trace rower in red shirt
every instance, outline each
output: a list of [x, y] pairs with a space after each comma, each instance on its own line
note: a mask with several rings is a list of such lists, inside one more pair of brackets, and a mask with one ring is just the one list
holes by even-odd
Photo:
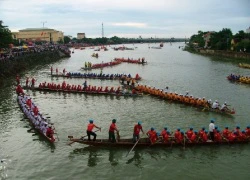
[[192, 135], [194, 134], [193, 129], [191, 126], [190, 128], [186, 133], [188, 139], [191, 139]]
[[202, 142], [207, 142], [208, 138], [207, 133], [209, 132], [205, 131], [202, 135], [202, 136], [201, 138]]
[[174, 134], [175, 139], [179, 137], [181, 133], [180, 132], [180, 128], [177, 128], [177, 129]]
[[39, 111], [36, 105], [35, 105], [33, 109], [34, 115], [37, 116]]
[[112, 122], [111, 126], [110, 124], [109, 133], [109, 141], [114, 142], [112, 143], [116, 142], [116, 140], [114, 132], [116, 131], [118, 136], [118, 140], [119, 138], [119, 131], [116, 126], [116, 119], [113, 119]]
[[214, 137], [214, 141], [217, 142], [222, 142], [222, 137], [220, 133], [220, 130], [217, 130], [217, 132], [215, 132]]
[[143, 127], [142, 129], [141, 121], [137, 121], [139, 122], [134, 126], [133, 137], [133, 141], [134, 143], [139, 140], [140, 136], [139, 137], [140, 131], [144, 134]]
[[87, 129], [86, 133], [87, 131], [88, 141], [91, 141], [90, 135], [91, 137], [91, 135], [94, 136], [93, 141], [97, 140], [96, 139], [96, 135], [97, 136], [95, 132], [91, 131], [95, 128], [96, 128], [100, 130], [101, 132], [101, 128], [97, 126], [92, 122], [95, 122], [91, 119], [90, 118], [89, 123], [87, 127]]
[[228, 139], [228, 137], [231, 132], [229, 131], [227, 126], [226, 126], [222, 133], [222, 136], [227, 139]]
[[54, 129], [53, 131], [52, 127], [50, 123], [46, 132], [46, 135], [49, 139], [50, 137], [50, 139], [53, 143], [55, 140], [54, 135], [53, 137], [54, 133]]
[[151, 144], [154, 144], [156, 142], [157, 138], [157, 134], [154, 128], [152, 126], [151, 129], [146, 133], [150, 140]]
[[192, 135], [190, 139], [189, 139], [191, 143], [193, 143], [197, 142], [197, 136], [198, 132], [196, 130]]
[[24, 94], [22, 87], [21, 88], [20, 83], [16, 88], [16, 92], [19, 96], [19, 94], [25, 95]]
[[160, 135], [162, 136], [163, 140], [164, 144], [165, 143], [169, 142], [170, 134], [170, 133], [171, 132], [167, 131], [167, 127], [163, 127], [165, 128], [163, 129]]
[[246, 141], [247, 139], [246, 132], [244, 131], [242, 131], [238, 137], [238, 140], [241, 141]]
[[182, 130], [180, 133], [175, 136], [176, 143], [180, 143], [184, 142], [184, 137], [185, 139], [184, 134], [184, 133]]
[[249, 137], [250, 135], [250, 126], [247, 126], [246, 130], [245, 128], [246, 136]]
[[231, 132], [228, 137], [229, 142], [232, 142], [236, 140], [236, 138], [237, 132]]

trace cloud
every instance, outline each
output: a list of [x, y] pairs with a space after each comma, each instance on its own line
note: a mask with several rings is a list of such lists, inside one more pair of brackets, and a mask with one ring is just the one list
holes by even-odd
[[130, 22], [127, 22], [123, 23], [111, 23], [112, 26], [121, 26], [132, 27], [139, 28], [143, 28], [147, 27], [147, 24], [145, 23], [136, 23]]

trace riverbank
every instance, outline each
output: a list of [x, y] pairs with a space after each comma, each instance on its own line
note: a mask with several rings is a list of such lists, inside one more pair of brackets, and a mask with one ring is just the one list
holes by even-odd
[[28, 54], [24, 56], [18, 56], [11, 59], [4, 61], [6, 62], [1, 62], [0, 71], [0, 79], [2, 80], [6, 78], [13, 77], [22, 72], [28, 69], [31, 69], [39, 65], [49, 64], [65, 57], [69, 57], [69, 55], [59, 50], [54, 50], [56, 51], [47, 51], [36, 53]]
[[202, 55], [207, 56], [217, 57], [227, 59], [229, 61], [234, 61], [236, 63], [241, 63], [239, 62], [248, 63], [250, 62], [250, 53], [239, 52], [229, 51], [214, 50], [206, 49], [197, 49], [191, 48], [187, 46], [186, 46], [184, 50], [189, 52]]

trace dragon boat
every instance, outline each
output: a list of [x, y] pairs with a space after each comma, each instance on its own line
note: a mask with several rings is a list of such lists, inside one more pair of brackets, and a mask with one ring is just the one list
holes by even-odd
[[119, 61], [128, 63], [139, 64], [143, 64], [141, 65], [147, 64], [147, 61], [144, 61], [144, 58], [140, 59], [140, 58], [137, 60], [129, 59], [119, 58], [115, 58], [114, 61]]
[[[129, 76], [130, 75], [118, 74], [111, 74], [113, 75], [107, 74], [108, 75], [103, 74], [87, 73], [78, 73], [70, 72], [66, 74], [48, 74], [52, 76], [50, 77], [56, 77], [56, 78], [60, 77], [65, 78], [78, 78], [89, 79], [93, 79], [110, 80], [120, 80], [122, 76], [124, 76], [129, 77]], [[131, 78], [137, 80], [135, 81], [141, 80], [141, 77], [139, 76], [135, 76], [137, 77], [130, 77]]]
[[91, 65], [91, 67], [81, 67], [82, 70], [86, 70], [99, 69], [103, 69], [105, 67], [110, 67], [121, 64], [123, 62], [119, 61], [113, 61], [109, 62], [96, 64]]
[[128, 92], [124, 93], [120, 91], [119, 92], [113, 91], [114, 92], [107, 91], [109, 92], [101, 91], [97, 91], [99, 90], [94, 91], [90, 90], [91, 91], [87, 90], [81, 89], [83, 90], [77, 90], [56, 88], [40, 87], [36, 87], [24, 86], [23, 89], [30, 90], [51, 92], [60, 92], [76, 94], [81, 94], [98, 95], [107, 95], [116, 96], [133, 97], [142, 97], [143, 95], [143, 93], [130, 93]]
[[232, 74], [228, 76], [227, 75], [227, 79], [232, 82], [244, 83], [245, 84], [250, 84], [250, 77], [240, 75], [236, 75]]
[[[56, 139], [54, 138], [50, 138], [43, 133], [42, 130], [41, 130], [38, 128], [35, 127], [37, 126], [33, 123], [32, 118], [33, 115], [29, 115], [27, 114], [28, 110], [27, 107], [23, 106], [22, 105], [18, 97], [20, 96], [17, 96], [17, 101], [20, 108], [23, 113], [25, 118], [27, 119], [29, 123], [35, 131], [39, 133], [39, 135], [40, 135], [44, 138], [49, 142], [53, 144], [54, 144], [54, 143]], [[41, 119], [44, 119], [42, 116]], [[48, 124], [52, 124], [54, 123], [50, 123]], [[37, 115], [41, 116], [40, 114]]]
[[250, 64], [244, 63], [239, 63], [239, 67], [243, 68], [247, 68], [250, 69]]
[[[193, 143], [188, 141], [188, 142], [177, 143], [173, 141], [167, 142], [161, 142], [157, 141], [156, 143], [152, 144], [151, 143], [149, 139], [150, 138], [140, 138], [140, 139], [136, 145], [138, 147], [163, 147], [183, 147], [188, 146], [186, 147], [195, 146], [202, 146], [221, 145], [240, 144], [245, 144], [249, 143], [249, 140], [242, 141], [238, 141], [240, 140], [230, 142], [225, 140], [220, 142], [206, 141], [208, 142], [195, 142]], [[130, 148], [134, 146], [135, 144], [132, 139], [121, 139], [114, 143], [111, 142], [107, 139], [98, 139], [95, 141], [88, 141], [87, 139], [79, 138], [75, 138], [72, 136], [68, 136], [69, 140], [69, 141], [87, 145], [91, 146], [106, 147], [115, 147]]]

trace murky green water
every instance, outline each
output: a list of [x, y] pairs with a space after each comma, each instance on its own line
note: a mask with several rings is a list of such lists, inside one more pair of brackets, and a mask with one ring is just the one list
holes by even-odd
[[[98, 132], [98, 138], [107, 138], [109, 125], [112, 119], [116, 118], [121, 137], [128, 138], [132, 136], [133, 126], [138, 120], [142, 121], [144, 130], [148, 130], [152, 126], [159, 130], [168, 125], [172, 132], [178, 127], [186, 130], [190, 125], [199, 130], [203, 126], [207, 127], [211, 118], [215, 118], [217, 124], [222, 130], [226, 124], [231, 128], [238, 124], [243, 128], [250, 124], [249, 116], [250, 108], [250, 86], [231, 83], [225, 77], [231, 73], [236, 73], [249, 76], [250, 70], [246, 69], [241, 69], [235, 64], [221, 61], [207, 57], [191, 54], [178, 48], [182, 43], [172, 45], [166, 44], [163, 49], [148, 49], [148, 44], [135, 44], [138, 48], [133, 51], [99, 51], [100, 58], [96, 59], [91, 57], [93, 50], [89, 49], [83, 50], [75, 50], [71, 58], [61, 60], [53, 65], [54, 70], [57, 66], [62, 73], [63, 67], [68, 71], [78, 72], [86, 60], [94, 63], [107, 62], [116, 57], [128, 57], [139, 58], [144, 57], [149, 62], [146, 66], [125, 63], [111, 68], [105, 68], [102, 73], [129, 73], [134, 76], [137, 72], [144, 78], [140, 83], [161, 88], [168, 86], [172, 92], [184, 93], [187, 91], [197, 97], [204, 97], [208, 99], [217, 100], [222, 103], [225, 101], [236, 109], [236, 114], [231, 116], [210, 112], [202, 112], [196, 108], [162, 100], [149, 96], [134, 98], [56, 93], [49, 93], [28, 91], [42, 113], [47, 114], [54, 123], [60, 139], [53, 147], [37, 134], [27, 132], [30, 127], [27, 121], [23, 120], [23, 116], [16, 102], [15, 85], [15, 79], [7, 80], [0, 91], [0, 159], [7, 159], [0, 166], [0, 179], [5, 179], [7, 174], [8, 179], [134, 179], [229, 179], [249, 179], [250, 157], [250, 144], [244, 145], [201, 147], [163, 149], [159, 148], [136, 149], [126, 157], [126, 153], [131, 149], [96, 148], [78, 144], [66, 145], [68, 135], [79, 136], [85, 133], [87, 123], [89, 118], [93, 118], [96, 124], [102, 127], [102, 132]], [[52, 78], [48, 75], [51, 65], [38, 67], [23, 74], [23, 84], [26, 76], [34, 76], [38, 82], [62, 82], [63, 79]], [[102, 86], [119, 86], [119, 81], [112, 81], [88, 80], [88, 84]], [[78, 79], [64, 79], [71, 84], [82, 84], [84, 80]], [[100, 70], [95, 70], [91, 72], [100, 72]]]

